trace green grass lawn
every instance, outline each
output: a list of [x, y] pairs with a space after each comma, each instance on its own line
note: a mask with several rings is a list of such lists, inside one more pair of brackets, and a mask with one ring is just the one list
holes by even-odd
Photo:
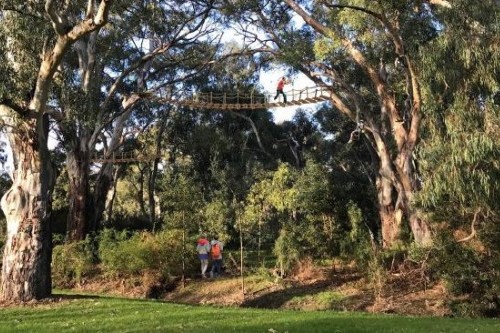
[[500, 320], [409, 317], [324, 311], [316, 312], [307, 312], [229, 308], [221, 308], [206, 306], [192, 306], [145, 300], [136, 300], [94, 296], [64, 295], [68, 298], [62, 301], [43, 305], [5, 308], [0, 310], [0, 332], [174, 332], [218, 333], [229, 332], [291, 333], [320, 332], [330, 333], [351, 332], [407, 332], [411, 333], [452, 332], [500, 332]]

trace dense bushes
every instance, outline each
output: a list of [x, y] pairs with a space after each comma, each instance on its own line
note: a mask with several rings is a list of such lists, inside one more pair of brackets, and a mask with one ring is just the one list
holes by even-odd
[[[499, 260], [497, 251], [479, 251], [468, 244], [457, 243], [450, 235], [441, 234], [436, 241], [435, 253], [431, 256], [431, 268], [434, 274], [444, 282], [449, 292], [454, 296], [468, 296], [465, 302], [463, 301], [452, 302], [451, 307], [454, 313], [460, 316], [474, 317], [477, 316], [488, 316], [492, 317], [500, 315], [500, 285]], [[480, 245], [484, 248], [484, 243]]]
[[[94, 256], [89, 241], [67, 243], [55, 246], [53, 252], [53, 276], [54, 284], [58, 286], [70, 286], [81, 282], [84, 277], [91, 275], [96, 267], [103, 276], [112, 278], [144, 275], [152, 272], [160, 279], [165, 280], [174, 276], [181, 276], [185, 267], [185, 274], [191, 275], [197, 263], [193, 245], [183, 246], [181, 230], [164, 231], [154, 234], [147, 232], [138, 232], [132, 233], [124, 231], [120, 232], [105, 228], [98, 236], [98, 249], [97, 254], [99, 265], [93, 265]], [[186, 261], [183, 266], [183, 256]]]
[[60, 287], [70, 287], [81, 282], [83, 278], [91, 274], [93, 268], [92, 253], [90, 243], [88, 239], [83, 241], [61, 244], [54, 247], [52, 257], [52, 276], [54, 284]]

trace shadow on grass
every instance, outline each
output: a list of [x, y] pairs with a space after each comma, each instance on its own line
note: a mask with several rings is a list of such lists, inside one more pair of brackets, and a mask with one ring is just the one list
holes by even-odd
[[[355, 274], [334, 274], [327, 279], [310, 284], [301, 285], [293, 285], [284, 289], [258, 295], [253, 295], [253, 297], [246, 300], [240, 305], [242, 307], [276, 309], [281, 308], [288, 302], [294, 299], [308, 296], [312, 296], [321, 292], [330, 291], [334, 288], [359, 279], [359, 275]], [[358, 294], [344, 297], [340, 303], [350, 308], [357, 303], [356, 310], [364, 310], [374, 302], [374, 296], [370, 293]]]
[[77, 294], [71, 293], [73, 294], [59, 293], [54, 293], [47, 299], [58, 300], [68, 300], [89, 299], [112, 299], [117, 297], [108, 296], [104, 295], [88, 294]]
[[53, 302], [61, 301], [82, 300], [87, 299], [92, 300], [90, 299], [111, 300], [127, 300], [135, 302], [152, 302], [169, 303], [173, 302], [164, 301], [156, 299], [141, 298], [125, 297], [121, 296], [93, 294], [78, 293], [74, 293], [68, 292], [69, 293], [61, 292], [55, 292], [44, 301], [55, 301]]

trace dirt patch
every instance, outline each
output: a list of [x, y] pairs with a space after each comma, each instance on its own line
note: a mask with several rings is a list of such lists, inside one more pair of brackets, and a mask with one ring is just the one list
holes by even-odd
[[86, 281], [72, 290], [76, 292], [92, 292], [136, 298], [157, 298], [179, 303], [281, 309], [356, 311], [394, 313], [398, 314], [444, 316], [450, 313], [447, 307], [449, 299], [444, 287], [438, 283], [431, 285], [422, 282], [421, 277], [410, 274], [390, 274], [386, 276], [382, 285], [374, 286], [353, 268], [315, 267], [306, 263], [295, 271], [293, 277], [278, 279], [271, 274], [246, 277], [242, 281], [240, 277], [227, 274], [219, 278], [197, 279], [187, 279], [182, 283], [180, 279], [167, 282], [159, 282], [155, 276], [151, 274], [131, 279], [100, 280]]
[[179, 286], [171, 292], [166, 294], [163, 299], [180, 303], [195, 304], [206, 304], [232, 306], [237, 306], [241, 304], [244, 299], [244, 295], [241, 290], [241, 284], [240, 279], [228, 277], [226, 278], [195, 280], [187, 280], [184, 287]]

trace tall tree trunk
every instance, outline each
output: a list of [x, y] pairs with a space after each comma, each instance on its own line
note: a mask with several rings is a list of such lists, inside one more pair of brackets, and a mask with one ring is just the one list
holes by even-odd
[[89, 208], [88, 200], [89, 196], [89, 166], [87, 154], [83, 153], [68, 152], [66, 168], [68, 173], [68, 187], [69, 209], [67, 219], [67, 240], [72, 241], [84, 240], [88, 232], [88, 227], [87, 220]]
[[[383, 11], [378, 13], [363, 7], [338, 4], [331, 4], [331, 8], [342, 9], [359, 10], [377, 20], [384, 28], [388, 38], [394, 46], [394, 53], [403, 63], [406, 87], [404, 93], [407, 97], [406, 103], [398, 105], [395, 94], [381, 71], [374, 66], [352, 39], [340, 35], [307, 12], [295, 0], [284, 0], [302, 19], [320, 34], [328, 38], [337, 37], [355, 64], [362, 68], [371, 82], [378, 97], [380, 106], [380, 114], [365, 112], [364, 117], [369, 126], [365, 127], [369, 139], [379, 159], [377, 182], [378, 198], [382, 237], [384, 247], [390, 247], [399, 239], [404, 219], [408, 222], [417, 243], [422, 244], [431, 241], [430, 229], [426, 223], [411, 206], [411, 198], [418, 188], [414, 182], [416, 171], [413, 167], [413, 154], [419, 135], [421, 120], [421, 97], [419, 80], [410, 57], [405, 51], [404, 43], [399, 30], [399, 22], [388, 19]], [[350, 98], [346, 99], [332, 88], [331, 92], [331, 101], [336, 108], [352, 119], [358, 121], [359, 110], [370, 109], [366, 106], [362, 107], [362, 99], [333, 67], [326, 66], [325, 75], [329, 76]], [[309, 71], [303, 66], [301, 70], [313, 81], [324, 86], [330, 85], [314, 74], [314, 70]], [[354, 107], [350, 107], [347, 103], [355, 103]]]
[[144, 216], [148, 216], [147, 215], [146, 205], [144, 192], [146, 173], [147, 175], [147, 166], [144, 166], [138, 165], [139, 173], [136, 198], [138, 202], [141, 214]]
[[[381, 130], [375, 129], [372, 134], [371, 138], [375, 143], [373, 146], [378, 159], [377, 163], [378, 169], [376, 180], [376, 187], [378, 195], [379, 216], [381, 223], [381, 229], [382, 243], [383, 247], [390, 247], [399, 241], [404, 223], [408, 223], [413, 236], [416, 243], [423, 245], [430, 243], [432, 239], [430, 230], [427, 224], [419, 216], [418, 211], [414, 210], [411, 203], [411, 198], [418, 189], [419, 185], [416, 181], [416, 171], [413, 167], [411, 153], [403, 149], [398, 154], [394, 160], [389, 156], [386, 141], [388, 139], [378, 134]], [[405, 161], [403, 164], [399, 161]]]
[[390, 247], [399, 239], [402, 221], [401, 220], [402, 215], [401, 213], [401, 209], [396, 209], [393, 197], [393, 186], [390, 180], [385, 179], [384, 177], [379, 175], [376, 182], [378, 197], [379, 214], [381, 223], [381, 227], [382, 245], [385, 247]]
[[[46, 1], [43, 12], [40, 16], [48, 19], [52, 25], [55, 38], [45, 37], [55, 43], [46, 43], [41, 51], [41, 61], [38, 70], [33, 76], [34, 89], [22, 103], [3, 96], [0, 102], [0, 114], [9, 117], [4, 120], [14, 130], [8, 134], [14, 158], [13, 186], [2, 198], [1, 205], [7, 220], [7, 238], [4, 250], [1, 287], [1, 298], [10, 301], [26, 301], [43, 298], [51, 294], [51, 250], [52, 237], [50, 228], [51, 206], [51, 197], [55, 179], [47, 145], [48, 131], [48, 119], [46, 107], [55, 73], [67, 51], [72, 44], [92, 31], [98, 29], [106, 24], [112, 0], [103, 0], [98, 4], [90, 1], [85, 19], [73, 25], [67, 20], [67, 14], [54, 1]], [[9, 62], [12, 68], [20, 68], [23, 64], [23, 58], [18, 59], [14, 53]], [[12, 37], [19, 33], [18, 30]]]
[[97, 177], [93, 194], [93, 205], [92, 215], [89, 219], [89, 232], [96, 232], [102, 227], [102, 223], [104, 218], [104, 214], [108, 205], [108, 193], [113, 187], [116, 180], [114, 177], [115, 173], [114, 161], [112, 159], [113, 153], [117, 151], [124, 139], [123, 134], [126, 121], [130, 115], [133, 105], [139, 100], [139, 96], [135, 95], [124, 99], [122, 102], [123, 111], [115, 121], [112, 136], [110, 142], [106, 145], [106, 149], [104, 155], [105, 162], [102, 165]]
[[96, 181], [94, 192], [93, 203], [93, 215], [89, 225], [89, 232], [98, 232], [102, 226], [103, 217], [106, 207], [108, 192], [112, 188], [114, 180], [113, 177], [113, 163], [104, 163]]
[[54, 183], [53, 169], [50, 163], [49, 154], [46, 144], [46, 136], [44, 127], [45, 117], [41, 116], [36, 120], [36, 124], [24, 123], [11, 133], [9, 138], [13, 153], [15, 168], [13, 183], [12, 187], [2, 196], [1, 205], [7, 219], [7, 237], [4, 249], [2, 268], [1, 294], [2, 299], [17, 302], [40, 299], [51, 295], [51, 267], [52, 239], [50, 226], [51, 208], [51, 193]]
[[114, 167], [113, 177], [114, 181], [107, 195], [105, 207], [105, 215], [103, 218], [103, 222], [106, 223], [110, 224], [112, 219], [114, 202], [116, 197], [117, 187], [117, 180], [119, 175], [120, 169], [121, 168], [117, 167], [115, 169]]
[[153, 162], [153, 167], [149, 179], [148, 186], [149, 208], [150, 221], [153, 228], [153, 232], [157, 231], [156, 230], [157, 221], [160, 217], [161, 211], [159, 205], [158, 198], [155, 191], [156, 181], [158, 173], [158, 166], [160, 162], [160, 155], [162, 148], [163, 136], [166, 128], [168, 117], [170, 113], [170, 109], [167, 109], [162, 113], [160, 125], [158, 131], [155, 142], [155, 158]]

